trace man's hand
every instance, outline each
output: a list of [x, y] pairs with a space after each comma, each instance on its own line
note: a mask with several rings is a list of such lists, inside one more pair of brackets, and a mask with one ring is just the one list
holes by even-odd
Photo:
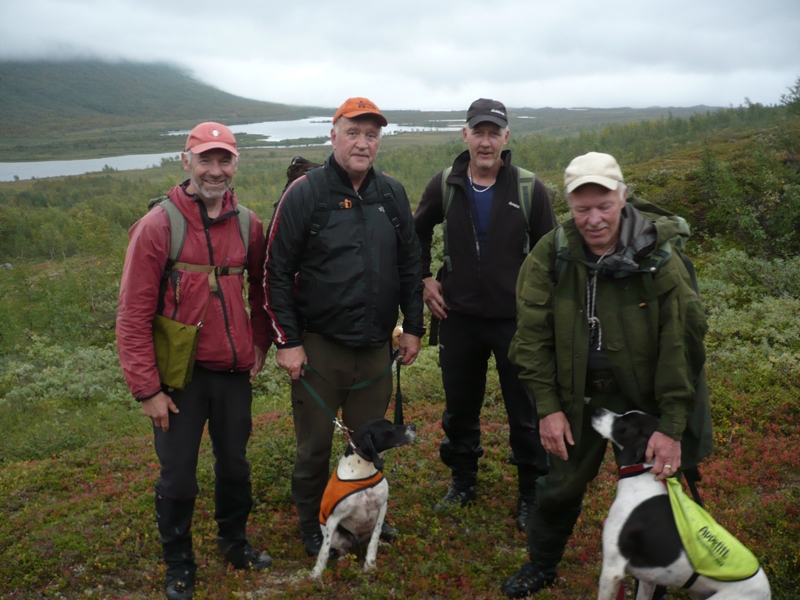
[[421, 341], [420, 337], [406, 333], [400, 335], [399, 348], [399, 354], [402, 358], [401, 365], [406, 366], [411, 365], [415, 360], [421, 348]]
[[574, 446], [574, 441], [568, 421], [564, 413], [560, 411], [552, 414], [545, 417], [540, 420], [540, 436], [543, 447], [550, 453], [565, 461], [569, 458], [568, 453], [567, 444]]
[[440, 320], [448, 318], [445, 311], [451, 309], [445, 302], [443, 296], [442, 284], [433, 277], [429, 277], [422, 280], [425, 286], [423, 292], [423, 300], [433, 315]]
[[656, 481], [662, 481], [667, 477], [675, 474], [680, 467], [681, 463], [681, 446], [679, 441], [675, 440], [660, 432], [654, 432], [649, 440], [646, 452], [646, 459], [648, 463], [655, 461], [654, 466], [651, 472], [656, 475]]
[[276, 363], [287, 372], [293, 380], [297, 380], [306, 373], [301, 366], [307, 363], [307, 358], [303, 345], [291, 348], [281, 349], [276, 350]]
[[258, 347], [259, 346], [254, 345], [255, 361], [254, 365], [250, 371], [250, 383], [252, 384], [254, 380], [257, 375], [262, 369], [265, 362], [266, 357], [266, 353]]
[[178, 414], [179, 410], [172, 400], [172, 398], [163, 392], [159, 393], [141, 403], [143, 414], [151, 419], [156, 427], [161, 427], [164, 432], [169, 431], [169, 412]]

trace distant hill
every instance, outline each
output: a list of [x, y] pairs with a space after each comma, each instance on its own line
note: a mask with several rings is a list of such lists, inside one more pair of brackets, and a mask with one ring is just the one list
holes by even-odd
[[188, 72], [167, 64], [149, 64], [125, 62], [113, 63], [86, 60], [63, 62], [0, 62], [0, 136], [34, 136], [78, 129], [110, 128], [136, 124], [166, 122], [188, 126], [204, 119], [235, 123], [302, 118], [320, 113], [318, 109], [250, 100], [224, 92], [194, 79]]
[[[204, 120], [220, 121], [229, 125], [278, 120], [291, 120], [323, 114], [333, 114], [336, 108], [306, 107], [258, 101], [229, 94], [197, 80], [189, 72], [170, 64], [82, 60], [78, 61], [0, 61], [0, 161], [58, 160], [178, 151], [179, 143], [163, 133], [170, 130], [187, 129]], [[515, 138], [536, 132], [556, 137], [573, 136], [582, 131], [599, 129], [610, 124], [673, 117], [685, 117], [717, 109], [711, 107], [665, 108], [660, 107], [599, 109], [595, 108], [514, 108], [509, 106], [510, 125]], [[458, 111], [432, 111], [406, 110], [384, 111], [391, 123], [428, 127], [450, 122], [459, 125], [464, 122], [466, 107]], [[263, 136], [242, 134], [236, 136], [243, 147], [264, 145]], [[461, 136], [444, 132], [442, 142]]]

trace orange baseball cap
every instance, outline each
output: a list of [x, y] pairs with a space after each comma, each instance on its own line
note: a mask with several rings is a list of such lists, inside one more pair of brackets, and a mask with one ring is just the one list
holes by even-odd
[[387, 126], [388, 122], [374, 103], [366, 98], [360, 97], [356, 97], [347, 99], [339, 108], [332, 119], [334, 124], [343, 116], [351, 119], [363, 115], [373, 115], [377, 117], [382, 126]]
[[197, 154], [213, 149], [224, 149], [236, 156], [239, 156], [236, 140], [231, 130], [227, 127], [219, 123], [213, 122], [205, 122], [196, 126], [189, 134], [184, 151], [190, 151]]

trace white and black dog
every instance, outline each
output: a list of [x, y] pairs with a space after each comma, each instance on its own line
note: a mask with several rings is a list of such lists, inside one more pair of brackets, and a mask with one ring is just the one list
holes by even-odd
[[384, 464], [380, 454], [389, 449], [412, 443], [416, 436], [415, 425], [394, 425], [388, 420], [380, 419], [367, 422], [353, 434], [345, 454], [341, 458], [324, 494], [320, 513], [323, 541], [316, 564], [311, 574], [311, 578], [319, 578], [324, 570], [332, 547], [342, 552], [369, 540], [364, 568], [367, 572], [376, 566], [376, 557], [380, 534], [387, 508], [389, 484], [381, 472]]
[[724, 581], [697, 574], [686, 552], [676, 524], [665, 482], [656, 480], [645, 460], [647, 444], [658, 423], [657, 418], [635, 410], [621, 415], [600, 408], [592, 418], [592, 427], [619, 448], [617, 463], [621, 470], [616, 497], [609, 511], [603, 530], [603, 562], [598, 595], [598, 600], [613, 600], [627, 569], [640, 583], [636, 600], [651, 600], [656, 585], [686, 589], [691, 598], [708, 599], [768, 600], [771, 596], [769, 582], [762, 568], [755, 562], [756, 573], [745, 579]]

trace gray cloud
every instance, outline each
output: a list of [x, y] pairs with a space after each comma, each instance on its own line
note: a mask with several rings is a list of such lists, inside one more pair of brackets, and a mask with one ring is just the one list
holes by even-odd
[[384, 108], [463, 108], [477, 96], [497, 97], [512, 106], [562, 106], [739, 105], [747, 95], [753, 102], [774, 103], [800, 73], [800, 3], [795, 0], [765, 0], [756, 3], [743, 0], [676, 1], [657, 3], [628, 0], [546, 2], [526, 0], [501, 0], [493, 3], [452, 0], [407, 0], [401, 3], [376, 0], [371, 3], [310, 0], [289, 3], [246, 0], [222, 4], [215, 1], [174, 2], [154, 0], [29, 0], [0, 6], [0, 58], [50, 58], [93, 57], [114, 60], [169, 61], [190, 69], [197, 77], [231, 93], [259, 99], [296, 104], [335, 106], [348, 96], [367, 95]]

